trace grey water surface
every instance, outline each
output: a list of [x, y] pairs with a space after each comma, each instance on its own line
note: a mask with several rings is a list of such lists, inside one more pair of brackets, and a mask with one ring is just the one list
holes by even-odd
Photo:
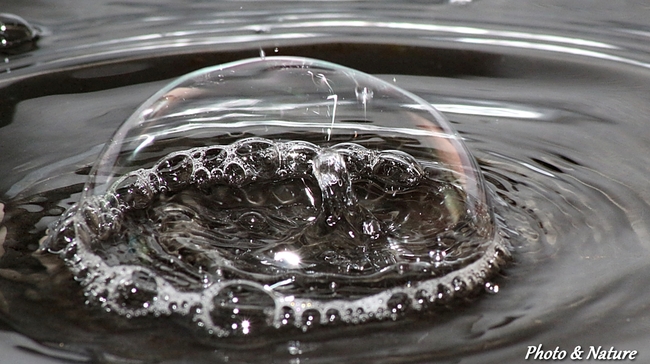
[[[44, 1], [0, 1], [0, 12], [19, 15], [33, 26], [39, 37], [28, 47], [0, 50], [0, 127], [0, 339], [0, 362], [55, 363], [59, 362], [172, 363], [206, 362], [315, 363], [484, 363], [523, 362], [529, 346], [543, 345], [546, 350], [599, 347], [638, 351], [636, 362], [650, 362], [650, 319], [648, 315], [650, 259], [650, 166], [650, 8], [642, 1], [619, 3], [604, 1], [511, 1], [507, 0], [372, 2], [332, 1], [205, 2], [201, 1]], [[56, 258], [38, 260], [34, 255], [48, 225], [56, 221], [68, 207], [79, 200], [90, 169], [112, 134], [146, 99], [177, 77], [200, 68], [261, 55], [304, 56], [333, 62], [377, 76], [428, 101], [448, 118], [477, 160], [490, 191], [499, 197], [496, 210], [511, 236], [512, 259], [482, 295], [430, 311], [410, 313], [399, 319], [319, 328], [308, 331], [280, 331], [243, 339], [216, 339], [194, 329], [179, 317], [143, 317], [128, 319], [86, 305], [82, 290]]]

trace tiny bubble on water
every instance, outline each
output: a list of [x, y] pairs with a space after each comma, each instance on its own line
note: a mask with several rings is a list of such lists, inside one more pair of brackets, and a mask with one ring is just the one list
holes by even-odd
[[485, 284], [485, 288], [486, 292], [493, 294], [495, 294], [499, 292], [499, 285], [495, 284], [491, 282], [486, 282]]

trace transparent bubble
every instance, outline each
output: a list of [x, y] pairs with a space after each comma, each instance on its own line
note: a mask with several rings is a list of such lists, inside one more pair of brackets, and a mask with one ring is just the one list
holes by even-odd
[[31, 25], [24, 19], [16, 15], [8, 13], [0, 13], [0, 53], [15, 53], [19, 51], [24, 51], [31, 50], [32, 47], [24, 47], [25, 45], [30, 43], [37, 39], [39, 35], [39, 31]]
[[123, 316], [180, 314], [191, 316], [194, 323], [217, 335], [250, 335], [272, 327], [294, 326], [305, 331], [322, 324], [366, 322], [370, 319], [396, 319], [410, 310], [419, 310], [479, 290], [507, 259], [508, 251], [497, 230], [479, 169], [461, 140], [441, 114], [420, 98], [367, 74], [322, 61], [289, 57], [265, 57], [200, 70], [178, 79], [147, 100], [114, 134], [91, 172], [80, 202], [63, 216], [41, 248], [61, 255], [92, 301]]

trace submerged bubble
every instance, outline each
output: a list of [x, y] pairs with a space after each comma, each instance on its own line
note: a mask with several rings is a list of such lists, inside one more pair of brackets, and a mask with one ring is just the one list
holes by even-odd
[[293, 326], [306, 330], [322, 324], [363, 322], [373, 319], [397, 319], [401, 315], [480, 290], [509, 255], [497, 231], [481, 177], [472, 157], [440, 113], [419, 98], [371, 76], [333, 64], [304, 58], [266, 57], [201, 70], [180, 78], [149, 99], [118, 129], [94, 167], [80, 202], [66, 213], [44, 241], [41, 249], [60, 254], [85, 290], [89, 300], [123, 316], [180, 314], [191, 316], [194, 323], [217, 335], [248, 335], [274, 327]]

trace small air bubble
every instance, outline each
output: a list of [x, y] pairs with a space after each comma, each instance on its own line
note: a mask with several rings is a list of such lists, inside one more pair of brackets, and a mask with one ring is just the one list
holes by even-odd
[[301, 345], [300, 341], [292, 341], [288, 342], [287, 348], [290, 355], [298, 355], [302, 354]]
[[437, 292], [435, 296], [437, 302], [441, 303], [445, 303], [451, 299], [452, 297], [452, 291], [447, 286], [443, 284], [439, 284], [437, 288]]
[[245, 181], [247, 177], [247, 173], [245, 169], [239, 164], [235, 163], [231, 163], [226, 165], [224, 169], [224, 175], [228, 183], [232, 185], [236, 185], [236, 186], [240, 185]]
[[261, 231], [267, 228], [267, 224], [266, 219], [263, 215], [257, 212], [252, 211], [246, 212], [241, 215], [238, 220], [240, 226], [251, 231]]
[[339, 321], [340, 321], [341, 318], [338, 310], [334, 309], [329, 309], [326, 313], [327, 321], [330, 323], [335, 323]]
[[293, 325], [295, 321], [294, 318], [294, 314], [293, 310], [289, 307], [283, 307], [281, 311], [280, 318], [280, 322], [282, 327], [283, 326]]
[[429, 251], [429, 257], [433, 263], [440, 263], [444, 261], [446, 255], [446, 251], [436, 249], [434, 250]]
[[184, 154], [180, 154], [178, 155], [174, 155], [159, 162], [156, 169], [157, 174], [164, 184], [164, 187], [169, 191], [174, 191], [189, 183], [193, 170], [190, 157]]
[[467, 286], [467, 285], [463, 279], [459, 277], [455, 277], [452, 281], [452, 283], [455, 292], [463, 292], [466, 290]]
[[405, 312], [409, 308], [410, 304], [410, 300], [407, 294], [403, 293], [397, 293], [392, 295], [390, 299], [388, 300], [387, 305], [388, 310], [393, 314], [399, 314]]
[[499, 287], [498, 285], [491, 282], [486, 282], [484, 286], [487, 293], [495, 294], [499, 292]]
[[427, 306], [430, 301], [431, 301], [431, 297], [429, 293], [425, 290], [418, 290], [415, 295], [415, 300], [421, 307], [423, 306]]

